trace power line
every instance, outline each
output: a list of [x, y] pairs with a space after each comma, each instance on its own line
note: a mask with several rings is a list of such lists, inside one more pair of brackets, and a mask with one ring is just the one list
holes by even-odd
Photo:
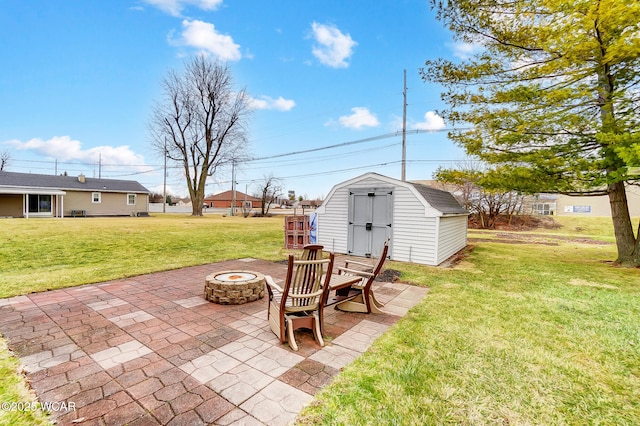
[[285, 153], [262, 157], [257, 157], [247, 160], [247, 162], [269, 159], [302, 154], [341, 147], [373, 141], [399, 136], [405, 133], [408, 135], [412, 134], [435, 133], [447, 132], [455, 130], [468, 130], [465, 128], [456, 129], [448, 128], [442, 128], [444, 129], [426, 130], [420, 129], [406, 130], [404, 133], [402, 130], [362, 139], [335, 144], [318, 147], [300, 151], [296, 151]]
[[271, 167], [274, 165], [281, 165], [292, 166], [310, 163], [316, 163], [319, 161], [340, 158], [347, 156], [364, 152], [370, 152], [385, 149], [399, 145], [398, 141], [393, 143], [373, 148], [360, 149], [342, 153], [322, 156], [317, 156], [298, 159], [284, 160], [262, 162], [257, 164], [251, 165], [252, 169]]
[[[251, 162], [284, 157], [325, 150], [363, 143], [395, 137], [402, 135], [402, 130], [397, 131], [361, 139], [334, 144], [322, 146], [305, 150], [288, 152], [284, 153], [261, 157], [252, 157], [244, 162]], [[128, 167], [132, 168], [139, 167], [148, 167], [159, 168], [164, 166], [160, 164], [113, 164], [101, 162], [101, 167]], [[465, 128], [455, 129], [446, 128], [444, 129], [429, 130], [415, 129], [406, 131], [406, 135], [412, 135], [426, 133], [437, 133], [446, 132], [454, 130], [466, 130]], [[58, 166], [77, 166], [75, 165], [83, 166], [94, 167], [99, 163], [95, 162], [67, 161], [57, 161]], [[36, 160], [12, 159], [12, 162], [48, 164], [52, 165], [56, 163], [56, 160]], [[170, 168], [182, 168], [179, 166], [167, 166]]]
[[[316, 152], [386, 139], [401, 136], [402, 130], [370, 137], [335, 144], [331, 144], [309, 149], [289, 152], [261, 157], [256, 157], [243, 161], [243, 163], [252, 163], [267, 160], [281, 159], [287, 157]], [[357, 150], [341, 154], [322, 156], [314, 156], [295, 160], [273, 161], [264, 163], [258, 168], [268, 168], [267, 164], [272, 163], [272, 167], [285, 166], [289, 167], [306, 163], [315, 163], [319, 161], [375, 149], [382, 149], [398, 145], [399, 141], [382, 146], [363, 150]], [[101, 163], [101, 167], [116, 168], [143, 168], [148, 169], [117, 174], [104, 173], [113, 178], [144, 175], [157, 172], [164, 167], [160, 165], [148, 164], [107, 164]], [[386, 167], [400, 163], [400, 161], [387, 162], [343, 169], [333, 170], [280, 177], [280, 179], [295, 179], [334, 174], [376, 167]], [[81, 166], [96, 167], [96, 163], [71, 161], [65, 162], [60, 162], [56, 160], [16, 160], [15, 162], [42, 164], [56, 164], [60, 167], [71, 166]], [[437, 133], [455, 130], [467, 130], [462, 128], [456, 129], [444, 129], [430, 130], [414, 129], [405, 131], [407, 135], [414, 135], [426, 133]], [[409, 163], [433, 163], [454, 162], [459, 160], [408, 160]], [[246, 183], [260, 182], [260, 179], [251, 179], [247, 180], [239, 180], [239, 182]], [[180, 170], [182, 166], [168, 166], [169, 169]], [[219, 181], [215, 184], [222, 184], [229, 183], [229, 181]], [[49, 169], [45, 167], [33, 167], [42, 170]], [[255, 165], [251, 168], [256, 169]], [[175, 183], [179, 185], [183, 183]]]
[[279, 158], [287, 156], [297, 155], [306, 153], [313, 152], [330, 149], [373, 141], [387, 138], [397, 136], [397, 132], [386, 134], [363, 139], [336, 144], [314, 148], [300, 151], [297, 151], [269, 156], [253, 158], [249, 159], [248, 162], [268, 159]]

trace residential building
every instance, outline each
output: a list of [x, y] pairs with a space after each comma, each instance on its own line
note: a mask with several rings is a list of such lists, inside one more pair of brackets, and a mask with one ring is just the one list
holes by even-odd
[[0, 171], [0, 217], [43, 217], [114, 216], [148, 215], [149, 207], [149, 191], [137, 181], [88, 178], [83, 175], [77, 176], [49, 175]]

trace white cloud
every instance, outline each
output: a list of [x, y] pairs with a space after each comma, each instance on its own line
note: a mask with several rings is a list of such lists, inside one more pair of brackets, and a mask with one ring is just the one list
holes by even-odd
[[223, 0], [142, 0], [146, 3], [158, 8], [164, 12], [174, 16], [180, 16], [183, 9], [188, 6], [194, 6], [200, 9], [209, 11], [216, 10], [223, 2]]
[[344, 127], [348, 128], [359, 129], [365, 127], [376, 127], [380, 124], [375, 114], [371, 113], [367, 108], [361, 107], [355, 107], [350, 110], [354, 113], [347, 116], [341, 116], [338, 121]]
[[[6, 142], [17, 150], [28, 151], [64, 162], [74, 161], [91, 165], [96, 164], [101, 161], [106, 170], [111, 166], [128, 166], [127, 170], [134, 169], [140, 171], [148, 171], [150, 167], [144, 165], [144, 157], [132, 151], [129, 146], [124, 145], [120, 146], [103, 146], [86, 149], [82, 149], [82, 143], [77, 140], [73, 140], [68, 136], [56, 136], [46, 140], [35, 138], [24, 142], [17, 140], [13, 140]], [[112, 170], [123, 171], [122, 167], [112, 168]]]
[[349, 66], [348, 60], [353, 53], [353, 49], [357, 44], [349, 34], [344, 34], [335, 26], [319, 24], [315, 22], [312, 25], [313, 36], [317, 44], [312, 50], [313, 55], [321, 61], [319, 62], [334, 68], [345, 68]]
[[484, 48], [479, 44], [474, 44], [468, 43], [458, 42], [453, 44], [449, 44], [448, 46], [451, 47], [453, 56], [465, 60], [469, 59], [474, 56], [478, 52]]
[[169, 40], [173, 43], [197, 48], [206, 53], [212, 54], [221, 59], [235, 61], [241, 59], [240, 46], [234, 42], [231, 36], [218, 33], [213, 24], [198, 20], [183, 20], [183, 31], [180, 39], [176, 41], [172, 39], [172, 34], [169, 35]]
[[417, 123], [412, 126], [414, 129], [421, 130], [426, 130], [431, 131], [440, 130], [445, 128], [445, 124], [444, 119], [432, 111], [430, 111], [424, 114], [424, 121]]
[[[167, 195], [180, 197], [184, 197], [180, 194], [188, 193], [188, 190], [186, 188], [182, 188], [179, 190], [175, 188], [170, 185], [167, 185], [166, 188]], [[164, 193], [165, 188], [163, 184], [159, 184], [155, 185], [146, 187], [151, 193], [160, 194]]]
[[295, 101], [291, 100], [285, 99], [281, 96], [276, 99], [266, 96], [262, 96], [258, 99], [253, 97], [250, 101], [250, 104], [253, 109], [260, 110], [268, 110], [289, 111], [295, 107]]

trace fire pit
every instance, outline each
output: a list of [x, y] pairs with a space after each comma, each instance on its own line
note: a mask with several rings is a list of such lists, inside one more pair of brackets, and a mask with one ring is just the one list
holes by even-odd
[[214, 273], [207, 276], [205, 280], [205, 284], [204, 295], [205, 299], [218, 304], [242, 304], [263, 298], [265, 293], [265, 280], [264, 275], [253, 271], [224, 271]]

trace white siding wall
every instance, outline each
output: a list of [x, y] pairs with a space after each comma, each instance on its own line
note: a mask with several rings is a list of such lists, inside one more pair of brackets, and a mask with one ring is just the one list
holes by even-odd
[[392, 228], [392, 260], [411, 262], [430, 265], [436, 265], [436, 229], [437, 217], [425, 217], [425, 207], [412, 191], [403, 187], [397, 187], [394, 193], [394, 222]]
[[325, 247], [326, 250], [338, 253], [347, 253], [348, 217], [348, 188], [339, 188], [334, 193], [332, 197], [324, 202], [322, 206], [323, 213], [317, 215], [317, 242]]
[[465, 247], [467, 243], [467, 216], [453, 216], [451, 217], [441, 217], [439, 225], [438, 250], [438, 255], [437, 264], [441, 263], [457, 252]]

